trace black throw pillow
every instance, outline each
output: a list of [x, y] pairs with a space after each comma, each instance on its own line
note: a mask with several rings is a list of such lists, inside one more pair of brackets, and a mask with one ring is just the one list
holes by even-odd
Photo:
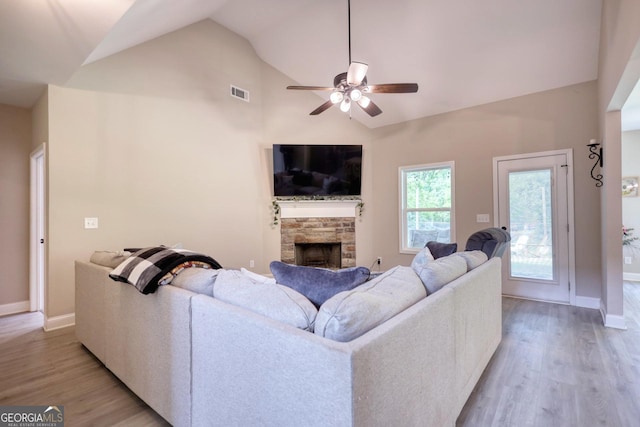
[[443, 243], [435, 241], [430, 241], [426, 243], [426, 246], [429, 250], [434, 258], [436, 259], [453, 254], [457, 251], [457, 243]]

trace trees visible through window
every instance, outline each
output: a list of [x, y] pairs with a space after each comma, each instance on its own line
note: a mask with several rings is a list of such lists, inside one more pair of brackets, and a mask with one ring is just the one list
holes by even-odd
[[453, 205], [454, 195], [454, 162], [442, 163], [416, 166], [400, 167], [401, 211], [401, 252], [416, 252], [423, 247], [429, 241], [450, 242], [455, 240], [454, 225], [454, 209]]

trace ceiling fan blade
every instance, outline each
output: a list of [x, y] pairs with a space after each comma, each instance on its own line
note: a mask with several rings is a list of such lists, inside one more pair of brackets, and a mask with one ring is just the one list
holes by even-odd
[[385, 84], [369, 85], [366, 92], [371, 93], [414, 93], [418, 91], [418, 83], [391, 83], [389, 84]]
[[382, 111], [373, 101], [369, 100], [364, 102], [359, 101], [358, 104], [364, 111], [372, 117], [374, 117], [382, 113]]
[[335, 104], [330, 100], [321, 105], [310, 113], [310, 115], [317, 115], [323, 112]]
[[312, 86], [287, 86], [287, 89], [292, 90], [305, 90], [322, 91], [326, 91], [333, 90], [336, 88], [332, 87], [328, 87]]
[[350, 85], [356, 86], [360, 85], [366, 74], [368, 68], [368, 64], [357, 62], [351, 62], [347, 74], [347, 83]]

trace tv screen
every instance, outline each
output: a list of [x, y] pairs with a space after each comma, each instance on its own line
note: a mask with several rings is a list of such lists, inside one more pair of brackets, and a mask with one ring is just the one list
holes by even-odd
[[274, 196], [357, 196], [361, 194], [362, 145], [294, 145], [274, 144], [273, 149], [274, 184]]

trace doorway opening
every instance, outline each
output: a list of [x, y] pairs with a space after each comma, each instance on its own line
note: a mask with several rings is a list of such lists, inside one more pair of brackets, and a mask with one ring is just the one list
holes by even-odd
[[573, 219], [573, 169], [571, 149], [494, 158], [494, 195], [496, 226], [507, 228], [512, 237], [511, 244], [504, 257], [503, 268], [503, 294], [508, 296], [575, 305], [575, 283]]
[[46, 279], [45, 238], [45, 200], [46, 182], [45, 171], [46, 147], [44, 143], [31, 153], [30, 160], [30, 267], [30, 312], [38, 311], [45, 314]]

